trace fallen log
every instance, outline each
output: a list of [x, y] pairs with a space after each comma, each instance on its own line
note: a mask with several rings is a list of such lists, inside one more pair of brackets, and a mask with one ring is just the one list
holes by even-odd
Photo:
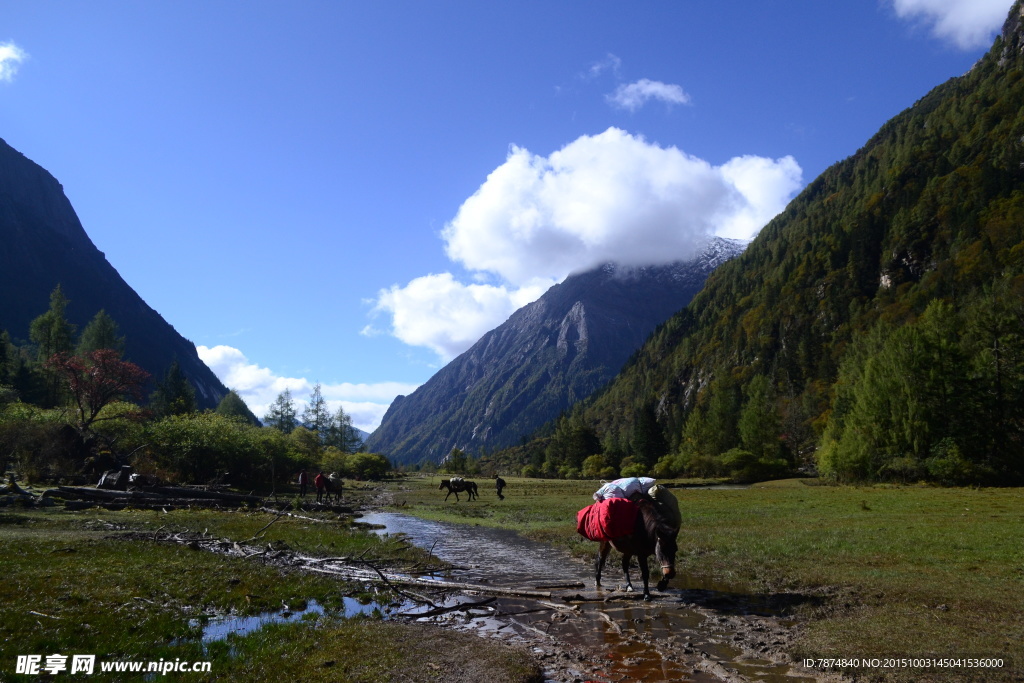
[[157, 494], [169, 498], [190, 498], [206, 500], [218, 500], [243, 504], [257, 505], [265, 502], [262, 497], [253, 495], [229, 493], [185, 487], [142, 487], [142, 492]]
[[[551, 592], [539, 591], [527, 589], [505, 588], [440, 580], [427, 580], [388, 575], [388, 580], [394, 584], [436, 588], [440, 590], [453, 590], [468, 591], [494, 595], [504, 595], [517, 597], [552, 598]], [[322, 567], [315, 567], [307, 564], [302, 567], [313, 572], [342, 576], [353, 577], [352, 572]]]

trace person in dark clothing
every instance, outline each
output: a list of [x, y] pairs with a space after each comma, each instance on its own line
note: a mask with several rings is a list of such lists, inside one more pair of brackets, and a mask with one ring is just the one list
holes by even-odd
[[300, 496], [305, 497], [307, 491], [308, 481], [308, 472], [304, 469], [299, 472], [298, 478], [298, 482], [300, 489]]
[[499, 476], [496, 473], [494, 476], [495, 480], [495, 484], [497, 495], [501, 501], [505, 498], [502, 493], [503, 488], [506, 486], [506, 482]]

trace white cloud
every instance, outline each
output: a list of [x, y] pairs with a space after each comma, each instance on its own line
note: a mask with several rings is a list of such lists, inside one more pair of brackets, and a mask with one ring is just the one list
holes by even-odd
[[610, 52], [604, 59], [593, 64], [589, 68], [585, 78], [590, 79], [596, 78], [606, 71], [611, 71], [614, 75], [618, 75], [621, 69], [622, 62], [619, 57]]
[[933, 34], [937, 37], [951, 42], [960, 49], [965, 50], [989, 46], [995, 34], [1001, 27], [1008, 13], [1013, 0], [893, 0], [894, 9], [900, 18], [921, 21], [930, 27]]
[[[270, 405], [283, 390], [287, 389], [291, 392], [299, 414], [305, 406], [308, 395], [312, 390], [315, 383], [305, 378], [293, 378], [279, 376], [269, 369], [250, 362], [239, 349], [224, 345], [211, 347], [197, 346], [197, 351], [201, 359], [227, 387], [236, 391], [256, 416], [262, 418], [268, 411]], [[351, 417], [355, 426], [371, 433], [379, 424], [388, 407], [396, 396], [410, 394], [418, 385], [395, 382], [382, 382], [372, 384], [339, 383], [335, 384], [321, 383], [321, 392], [331, 410], [335, 411], [341, 406]]]
[[645, 78], [633, 83], [619, 85], [613, 94], [607, 96], [608, 101], [614, 105], [632, 111], [639, 109], [651, 100], [659, 100], [668, 104], [678, 104], [685, 105], [691, 102], [690, 96], [678, 85], [654, 81]]
[[[442, 359], [449, 360], [471, 346], [485, 333], [507, 319], [515, 310], [537, 299], [557, 281], [551, 278], [517, 287], [459, 283], [449, 272], [416, 278], [403, 288], [397, 285], [379, 292], [375, 312], [388, 312], [391, 316], [391, 333], [407, 344], [426, 347], [437, 353]], [[363, 334], [376, 333], [372, 328], [367, 328]]]
[[547, 287], [575, 271], [582, 271], [612, 260], [623, 265], [653, 265], [692, 257], [712, 235], [749, 239], [782, 208], [801, 186], [801, 168], [791, 156], [775, 160], [752, 156], [737, 157], [718, 167], [673, 147], [662, 147], [613, 127], [596, 136], [583, 136], [545, 158], [513, 145], [506, 159], [464, 203], [442, 232], [447, 255], [472, 273], [489, 275], [501, 284], [462, 284], [450, 272], [419, 277], [404, 286], [395, 285], [377, 294], [375, 311], [392, 315], [391, 334], [410, 344], [428, 347], [447, 360], [468, 348], [485, 332], [502, 323], [512, 311], [539, 297]]
[[0, 43], [0, 81], [11, 82], [17, 72], [20, 65], [28, 56], [23, 50], [12, 42]]

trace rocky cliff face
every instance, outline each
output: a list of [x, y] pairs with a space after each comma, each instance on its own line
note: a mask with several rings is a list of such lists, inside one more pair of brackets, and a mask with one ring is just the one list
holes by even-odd
[[714, 267], [742, 251], [744, 244], [718, 238], [694, 261], [657, 267], [623, 269], [610, 264], [569, 278], [511, 316], [507, 322], [488, 333], [409, 396], [397, 398], [366, 445], [368, 450], [385, 453], [400, 463], [441, 460], [454, 446], [472, 452], [512, 445], [609, 381], [658, 325], [689, 302]]
[[199, 404], [202, 408], [214, 407], [227, 392], [226, 388], [199, 358], [194, 345], [183, 337], [132, 290], [89, 239], [61, 186], [51, 174], [0, 139], [0, 329], [6, 329], [14, 339], [27, 339], [30, 321], [47, 310], [51, 291], [59, 284], [70, 301], [67, 316], [81, 331], [100, 309], [104, 309], [117, 323], [126, 339], [126, 357], [160, 379], [176, 357], [182, 370], [195, 387]]

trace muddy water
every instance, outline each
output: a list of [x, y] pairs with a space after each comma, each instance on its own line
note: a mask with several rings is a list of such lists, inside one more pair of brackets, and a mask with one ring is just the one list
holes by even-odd
[[[556, 549], [529, 540], [507, 530], [433, 522], [395, 513], [378, 512], [365, 515], [360, 522], [381, 526], [377, 534], [400, 534], [456, 567], [448, 578], [462, 582], [532, 589], [545, 586], [581, 583], [586, 587], [555, 590], [551, 602], [519, 598], [502, 598], [485, 608], [445, 616], [448, 625], [527, 644], [547, 666], [550, 680], [637, 681], [774, 681], [815, 680], [811, 672], [790, 665], [772, 651], [772, 631], [782, 628], [771, 603], [690, 577], [677, 577], [665, 592], [651, 591], [655, 599], [647, 604], [616, 588], [622, 573], [614, 552], [605, 571], [605, 590], [594, 588], [592, 567]], [[637, 568], [632, 569], [635, 586], [641, 586]], [[706, 606], [719, 603], [721, 611]]]

